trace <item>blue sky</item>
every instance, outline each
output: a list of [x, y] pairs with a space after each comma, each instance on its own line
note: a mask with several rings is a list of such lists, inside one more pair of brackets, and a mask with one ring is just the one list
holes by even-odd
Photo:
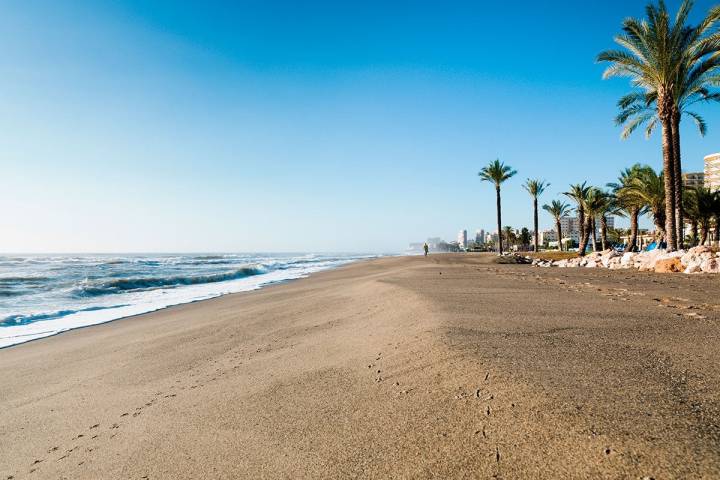
[[[643, 14], [644, 2], [463, 2], [319, 2], [31, 1], [10, 0], [0, 3], [0, 227], [0, 251], [45, 252], [180, 251], [399, 251], [432, 235], [453, 239], [459, 229], [494, 228], [494, 191], [476, 176], [481, 167], [497, 157], [520, 171], [503, 189], [505, 225], [531, 226], [530, 198], [520, 185], [528, 177], [542, 177], [553, 183], [541, 201], [551, 201], [571, 183], [587, 180], [600, 186], [615, 179], [619, 170], [637, 161], [661, 167], [659, 136], [621, 141], [613, 120], [616, 99], [628, 89], [627, 80], [601, 80], [602, 66], [593, 62], [598, 52], [609, 47], [623, 17]], [[688, 171], [702, 170], [702, 156], [719, 150], [720, 106], [700, 107], [710, 126], [708, 137], [700, 138], [688, 121], [683, 128], [684, 168]], [[695, 19], [713, 3], [697, 1]], [[552, 226], [543, 211], [541, 226]]]

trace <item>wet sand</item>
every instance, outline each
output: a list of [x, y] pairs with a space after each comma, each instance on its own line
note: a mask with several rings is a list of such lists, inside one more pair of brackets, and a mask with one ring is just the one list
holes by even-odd
[[720, 478], [720, 277], [581, 269], [543, 269], [522, 265], [495, 265], [484, 255], [439, 255], [430, 257], [390, 258], [359, 263], [290, 283], [163, 310], [0, 350], [0, 479], [332, 478]]

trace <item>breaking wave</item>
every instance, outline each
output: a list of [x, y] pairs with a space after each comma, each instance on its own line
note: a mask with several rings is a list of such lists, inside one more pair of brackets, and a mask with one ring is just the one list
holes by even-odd
[[77, 287], [75, 295], [86, 296], [94, 296], [128, 292], [133, 291], [212, 283], [239, 279], [266, 273], [266, 269], [259, 267], [244, 267], [229, 272], [217, 273], [205, 275], [195, 275], [189, 276], [183, 275], [152, 277], [123, 278], [95, 283], [85, 283]]

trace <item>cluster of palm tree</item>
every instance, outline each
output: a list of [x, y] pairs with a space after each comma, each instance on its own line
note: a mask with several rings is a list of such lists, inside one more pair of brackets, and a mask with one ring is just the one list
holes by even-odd
[[[560, 220], [575, 210], [578, 216], [579, 228], [579, 255], [584, 255], [589, 244], [594, 251], [607, 249], [610, 245], [607, 217], [611, 215], [628, 217], [630, 225], [626, 251], [638, 251], [639, 217], [648, 214], [653, 218], [656, 241], [666, 240], [666, 193], [663, 173], [657, 173], [651, 166], [636, 164], [621, 171], [617, 181], [609, 183], [603, 188], [589, 185], [585, 182], [572, 185], [563, 195], [575, 203], [574, 207], [560, 200], [553, 200], [541, 207], [553, 217], [561, 251], [563, 234]], [[720, 241], [720, 193], [700, 186], [684, 190], [683, 205], [686, 219], [692, 227], [692, 234], [688, 239], [691, 245], [705, 244], [709, 239], [710, 232], [714, 232], [715, 240]], [[501, 184], [516, 174], [515, 170], [496, 159], [483, 169], [479, 174], [483, 180], [492, 182], [496, 188], [498, 225], [501, 225]], [[538, 179], [528, 179], [523, 187], [532, 196], [534, 223], [534, 250], [538, 250], [538, 198], [549, 184]], [[509, 226], [498, 230], [508, 246], [515, 241], [513, 231]], [[503, 244], [502, 238], [498, 243], [498, 251], [502, 254]], [[681, 238], [685, 241], [683, 228]], [[596, 238], [599, 230], [600, 238]]]
[[[690, 189], [686, 189], [683, 199], [683, 207], [690, 222], [692, 233], [692, 242], [696, 245], [704, 245], [709, 240], [720, 241], [720, 192], [711, 190], [704, 187], [701, 186]], [[714, 238], [710, 239], [709, 235], [712, 227], [714, 234]]]
[[620, 49], [601, 52], [597, 61], [610, 63], [604, 74], [605, 78], [619, 76], [630, 77], [633, 90], [618, 101], [620, 111], [615, 122], [624, 126], [621, 137], [626, 138], [639, 127], [644, 126], [647, 137], [660, 125], [662, 134], [663, 170], [661, 177], [664, 193], [664, 229], [668, 251], [683, 247], [684, 209], [680, 143], [680, 123], [684, 115], [690, 117], [696, 124], [701, 134], [705, 135], [706, 127], [704, 119], [691, 109], [693, 104], [720, 100], [720, 95], [709, 88], [720, 84], [720, 33], [718, 26], [720, 19], [720, 5], [715, 5], [697, 25], [688, 25], [688, 18], [693, 4], [692, 0], [684, 0], [674, 18], [670, 15], [663, 0], [659, 0], [658, 4], [646, 6], [646, 19], [628, 18], [624, 20], [621, 33], [614, 38]]
[[[583, 183], [573, 185], [563, 194], [573, 201], [578, 215], [580, 235], [579, 252], [583, 256], [591, 236], [593, 249], [597, 249], [596, 222], [600, 220], [600, 244], [603, 249], [607, 246], [607, 216], [611, 214], [628, 216], [631, 224], [628, 249], [637, 250], [638, 218], [648, 212], [652, 215], [658, 240], [665, 240], [668, 251], [683, 248], [686, 215], [693, 229], [692, 243], [698, 243], [698, 229], [703, 241], [707, 238], [711, 222], [714, 218], [716, 237], [720, 232], [717, 209], [718, 195], [702, 188], [683, 191], [680, 145], [680, 122], [685, 115], [695, 122], [701, 135], [705, 135], [707, 128], [704, 118], [690, 109], [696, 103], [720, 101], [720, 94], [710, 88], [720, 86], [720, 5], [715, 5], [697, 25], [689, 25], [688, 20], [693, 4], [693, 0], [684, 0], [673, 18], [663, 0], [658, 0], [657, 5], [649, 4], [646, 8], [646, 19], [627, 18], [623, 21], [622, 32], [613, 38], [620, 48], [599, 53], [597, 61], [610, 63], [603, 78], [622, 76], [631, 78], [632, 90], [618, 101], [620, 111], [615, 120], [617, 124], [623, 126], [622, 138], [627, 138], [642, 125], [649, 137], [659, 124], [662, 132], [663, 170], [658, 174], [650, 167], [637, 164], [623, 171], [617, 182], [608, 184], [609, 191]], [[493, 183], [496, 189], [498, 232], [502, 237], [500, 185], [518, 172], [496, 159], [479, 173], [481, 179]], [[540, 179], [528, 179], [524, 186], [533, 199], [534, 227], [534, 249], [538, 250], [538, 198], [549, 184]], [[560, 220], [572, 208], [558, 199], [542, 207], [554, 217], [561, 247], [562, 237]], [[497, 249], [502, 254], [502, 240]]]

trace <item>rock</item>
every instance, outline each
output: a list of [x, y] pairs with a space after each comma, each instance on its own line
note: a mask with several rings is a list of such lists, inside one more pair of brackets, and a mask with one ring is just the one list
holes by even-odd
[[[687, 254], [680, 258], [685, 268], [685, 273], [696, 273], [701, 271], [701, 265], [703, 260], [699, 255], [693, 254], [689, 254], [689, 259]], [[687, 259], [687, 262], [683, 261]]]
[[696, 254], [705, 253], [707, 252], [712, 253], [712, 248], [709, 246], [704, 245], [700, 245], [700, 246], [693, 247], [689, 249], [689, 252], [692, 253]]
[[681, 261], [684, 266], [687, 266], [695, 262], [697, 258], [697, 254], [696, 254], [691, 251], [686, 252], [681, 258]]
[[680, 258], [686, 253], [683, 251], [666, 252], [662, 250], [654, 256], [650, 262], [650, 266], [654, 269], [659, 261], [677, 258], [681, 264]]
[[685, 274], [690, 274], [701, 273], [702, 271], [700, 264], [698, 264], [694, 263], [687, 266], [684, 271]]
[[600, 259], [603, 265], [607, 268], [610, 266], [610, 261], [618, 257], [622, 257], [620, 253], [614, 250], [607, 250], [602, 252]]
[[664, 258], [656, 259], [655, 263], [653, 268], [656, 273], [663, 273], [680, 272], [684, 270], [681, 262], [680, 258], [676, 257], [672, 257], [668, 258]]
[[720, 261], [716, 258], [710, 258], [702, 261], [700, 267], [704, 273], [720, 273]]
[[634, 262], [635, 257], [636, 258], [638, 254], [634, 252], [625, 252], [622, 256], [620, 261], [621, 265], [625, 267], [629, 267], [633, 266]]

